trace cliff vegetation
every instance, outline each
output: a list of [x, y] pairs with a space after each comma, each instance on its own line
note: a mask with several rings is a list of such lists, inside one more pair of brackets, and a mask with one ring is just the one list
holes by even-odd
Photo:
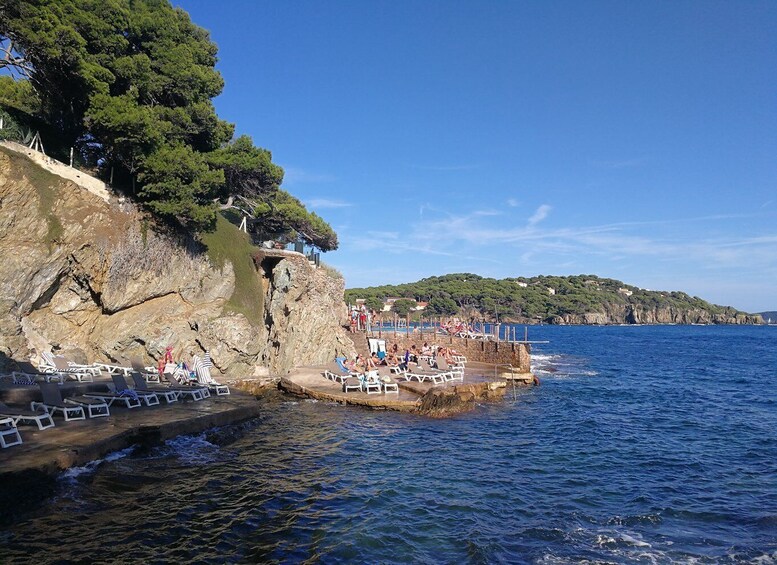
[[235, 209], [252, 219], [248, 227], [257, 240], [303, 241], [325, 251], [338, 248], [337, 236], [329, 225], [281, 187], [285, 171], [272, 161], [271, 151], [254, 145], [250, 136], [234, 137], [235, 125], [218, 118], [212, 100], [224, 90], [224, 80], [216, 69], [217, 49], [206, 31], [192, 22], [186, 12], [164, 0], [65, 0], [34, 2], [18, 0], [0, 0], [0, 118], [3, 122], [0, 137], [27, 144], [39, 132], [49, 155], [68, 163], [72, 147], [75, 166], [105, 180], [143, 207], [154, 221], [194, 237], [216, 230], [220, 210]]
[[342, 279], [332, 278], [325, 269], [314, 269], [303, 255], [275, 249], [271, 258], [257, 265], [254, 258], [264, 252], [251, 245], [249, 237], [221, 215], [217, 216], [216, 229], [199, 240], [157, 230], [131, 202], [113, 197], [107, 199], [68, 180], [49, 173], [18, 151], [0, 146], [0, 318], [0, 370], [28, 361], [36, 361], [45, 350], [64, 354], [74, 361], [156, 362], [170, 344], [177, 360], [209, 351], [218, 371], [229, 377], [279, 377], [293, 366], [327, 362], [337, 354], [352, 355], [353, 345], [342, 326], [346, 319]]

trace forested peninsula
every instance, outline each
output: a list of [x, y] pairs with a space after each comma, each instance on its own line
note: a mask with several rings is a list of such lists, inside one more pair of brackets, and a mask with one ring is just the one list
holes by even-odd
[[[728, 306], [719, 306], [678, 291], [654, 291], [639, 288], [617, 280], [590, 275], [521, 277], [500, 279], [486, 278], [470, 273], [462, 273], [425, 278], [413, 283], [346, 289], [346, 300], [351, 304], [363, 298], [369, 307], [376, 309], [390, 298], [403, 298], [418, 302], [421, 308], [414, 311], [414, 317], [457, 316], [470, 319], [530, 324], [537, 323], [562, 324], [759, 324], [764, 322], [760, 316], [745, 313]], [[404, 308], [407, 300], [390, 301]]]

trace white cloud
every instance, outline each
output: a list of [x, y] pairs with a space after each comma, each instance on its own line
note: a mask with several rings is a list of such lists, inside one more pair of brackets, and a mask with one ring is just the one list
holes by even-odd
[[479, 167], [479, 165], [473, 164], [461, 164], [459, 165], [445, 165], [441, 166], [427, 165], [414, 165], [414, 167], [423, 170], [444, 172], [466, 171], [475, 169]]
[[511, 198], [507, 199], [507, 205], [511, 207], [517, 207], [520, 205], [520, 201], [514, 198]]
[[533, 215], [529, 218], [528, 223], [528, 227], [533, 227], [546, 218], [552, 208], [550, 205], [544, 204], [537, 209]]
[[311, 208], [325, 209], [340, 208], [349, 207], [353, 205], [353, 204], [339, 200], [335, 200], [323, 198], [312, 198], [305, 201], [306, 205]]
[[284, 183], [289, 184], [314, 183], [326, 183], [336, 181], [336, 176], [326, 173], [317, 173], [306, 171], [292, 167], [284, 167]]
[[602, 161], [594, 161], [592, 164], [599, 167], [613, 169], [627, 168], [636, 167], [641, 165], [647, 160], [644, 158], [635, 158], [631, 159], [616, 160]]

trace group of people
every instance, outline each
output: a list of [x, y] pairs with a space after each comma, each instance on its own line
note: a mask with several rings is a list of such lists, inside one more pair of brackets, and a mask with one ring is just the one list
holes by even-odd
[[474, 323], [468, 323], [457, 318], [454, 318], [446, 322], [445, 322], [440, 325], [441, 330], [445, 331], [450, 335], [467, 335], [477, 333], [476, 327]]
[[376, 312], [370, 312], [365, 305], [361, 305], [361, 307], [352, 307], [350, 314], [350, 330], [353, 334], [358, 330], [359, 331], [365, 330], [369, 331], [373, 321], [376, 317]]
[[401, 352], [396, 343], [391, 346], [388, 352], [380, 351], [374, 352], [368, 357], [357, 354], [354, 360], [344, 360], [343, 365], [350, 371], [363, 372], [375, 369], [381, 366], [398, 367], [404, 370], [408, 369], [409, 363], [418, 363], [420, 357], [426, 356], [433, 360], [439, 357], [443, 358], [449, 363], [453, 363], [453, 356], [459, 355], [454, 349], [440, 346], [435, 348], [426, 343], [419, 350], [415, 344]]

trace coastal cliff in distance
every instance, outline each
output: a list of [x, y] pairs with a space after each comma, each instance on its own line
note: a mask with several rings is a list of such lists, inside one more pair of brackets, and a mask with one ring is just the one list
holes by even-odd
[[216, 232], [203, 239], [204, 245], [155, 232], [137, 209], [114, 196], [107, 197], [44, 170], [20, 153], [0, 147], [0, 368], [36, 358], [43, 351], [61, 352], [73, 360], [125, 362], [136, 358], [154, 365], [169, 344], [178, 359], [209, 351], [216, 369], [230, 378], [283, 374], [296, 365], [323, 363], [338, 354], [351, 354], [354, 345], [342, 327], [347, 315], [343, 297], [343, 280], [324, 270], [311, 267], [304, 255], [278, 251], [273, 257], [251, 256], [251, 248], [241, 231], [221, 217]]
[[360, 299], [369, 300], [371, 304], [381, 303], [388, 298], [407, 298], [426, 303], [424, 310], [417, 310], [413, 315], [427, 317], [457, 315], [464, 319], [494, 321], [498, 315], [499, 322], [527, 324], [537, 323], [602, 325], [613, 324], [760, 324], [764, 321], [759, 315], [742, 312], [731, 307], [715, 305], [682, 292], [653, 291], [638, 288], [619, 281], [590, 275], [521, 277], [501, 279], [484, 278], [470, 273], [463, 273], [426, 278], [414, 283], [350, 289], [346, 290], [346, 299], [350, 302]]

